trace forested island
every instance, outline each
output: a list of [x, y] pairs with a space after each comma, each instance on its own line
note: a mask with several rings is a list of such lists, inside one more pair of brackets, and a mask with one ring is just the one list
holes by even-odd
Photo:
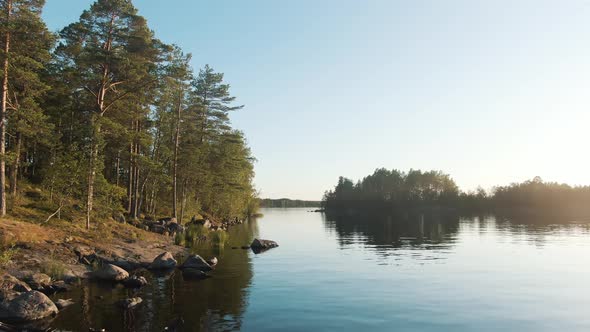
[[269, 208], [298, 208], [311, 207], [316, 208], [321, 206], [321, 201], [294, 200], [285, 198], [279, 199], [266, 199], [261, 199], [260, 203], [260, 207]]
[[382, 168], [356, 182], [344, 177], [340, 177], [334, 189], [326, 192], [321, 205], [329, 211], [358, 210], [387, 211], [399, 211], [408, 209], [473, 212], [489, 212], [546, 213], [576, 217], [590, 217], [590, 186], [581, 186], [573, 187], [569, 185], [543, 181], [540, 177], [520, 183], [494, 187], [490, 192], [480, 187], [476, 190], [465, 192], [460, 189], [450, 175], [437, 171], [410, 170], [406, 172]]

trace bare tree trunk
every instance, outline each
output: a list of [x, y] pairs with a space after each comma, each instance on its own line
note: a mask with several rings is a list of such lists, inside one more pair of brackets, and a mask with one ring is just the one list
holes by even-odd
[[116, 161], [116, 171], [115, 178], [116, 186], [118, 187], [120, 183], [120, 157], [121, 151], [118, 151]]
[[101, 130], [100, 123], [96, 123], [94, 119], [93, 128], [94, 126], [89, 162], [88, 188], [87, 197], [87, 204], [86, 227], [88, 229], [90, 229], [91, 214], [93, 209], [94, 187], [96, 176], [97, 167], [98, 159], [98, 152], [100, 145], [100, 134]]
[[[100, 141], [101, 127], [100, 118], [102, 118], [106, 110], [105, 103], [106, 96], [109, 89], [109, 78], [110, 68], [109, 64], [103, 64], [102, 80], [98, 92], [95, 96], [97, 103], [97, 113], [92, 115], [91, 123], [93, 128], [93, 133], [91, 145], [88, 181], [87, 206], [86, 228], [90, 230], [91, 213], [93, 208], [94, 188], [98, 163], [98, 158], [100, 146]], [[112, 49], [112, 38], [115, 16], [112, 14], [108, 36], [109, 36], [103, 48], [106, 52], [110, 52]]]
[[[133, 141], [130, 143], [129, 162], [129, 167], [128, 171], [129, 177], [127, 192], [128, 200], [128, 204], [127, 208], [128, 214], [130, 217], [132, 214], [132, 207], [134, 175], [135, 175], [134, 170], [134, 150], [135, 146]], [[131, 130], [133, 130], [134, 126], [134, 122], [132, 122], [131, 126]]]
[[21, 154], [22, 140], [22, 136], [19, 131], [16, 135], [15, 153], [15, 157], [13, 165], [11, 169], [11, 194], [14, 200], [16, 200], [17, 192], [17, 187], [18, 171], [20, 166]]
[[182, 194], [181, 211], [179, 223], [182, 224], [183, 222], [186, 206], [186, 180], [184, 180], [182, 184]]
[[[0, 115], [0, 216], [5, 216], [7, 208], [6, 193], [6, 146], [7, 106], [8, 90], [9, 58], [11, 36], [9, 31], [7, 31], [5, 36], [4, 47], [3, 79], [2, 86], [2, 97]], [[8, 25], [12, 14], [12, 0], [7, 0], [6, 25]]]
[[180, 134], [181, 113], [182, 109], [182, 98], [183, 94], [181, 90], [179, 95], [177, 111], [176, 128], [175, 132], [174, 149], [173, 172], [173, 217], [177, 219], [177, 199], [178, 201], [177, 192], [177, 183], [178, 161], [179, 144]]

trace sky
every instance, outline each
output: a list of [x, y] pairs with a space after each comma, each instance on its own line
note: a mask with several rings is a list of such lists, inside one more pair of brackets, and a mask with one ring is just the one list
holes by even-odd
[[[237, 1], [223, 0], [134, 0], [135, 5], [161, 41], [178, 45], [193, 55], [194, 70], [208, 64], [224, 74], [232, 93], [245, 108], [231, 116], [234, 126], [244, 131], [257, 162], [255, 183], [262, 197], [320, 200], [325, 190], [332, 189], [340, 175], [357, 180], [378, 168], [440, 170], [450, 174], [462, 189], [471, 190], [481, 186], [487, 189], [539, 176], [545, 180], [573, 184], [590, 184], [590, 14], [590, 0], [500, 0], [496, 1], [440, 0], [395, 1], [391, 0], [306, 0], [288, 1], [266, 0]], [[51, 30], [56, 31], [76, 19], [94, 1], [88, 0], [47, 0], [43, 16]]]

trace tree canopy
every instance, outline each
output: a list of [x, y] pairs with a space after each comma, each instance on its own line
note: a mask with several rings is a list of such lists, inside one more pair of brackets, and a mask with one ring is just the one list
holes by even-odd
[[47, 188], [55, 208], [82, 207], [86, 212], [86, 226], [91, 227], [92, 221], [122, 213], [133, 219], [142, 216], [172, 216], [185, 220], [198, 213], [207, 213], [224, 218], [243, 216], [254, 211], [258, 202], [253, 184], [254, 160], [243, 133], [231, 127], [230, 113], [241, 109], [223, 75], [207, 65], [195, 72], [191, 66], [191, 56], [175, 45], [169, 45], [158, 39], [130, 0], [97, 0], [73, 22], [54, 35], [48, 32], [40, 16], [44, 3], [40, 0], [1, 0], [0, 5], [0, 36], [3, 46], [1, 55], [4, 87], [2, 98], [4, 124], [0, 133], [7, 151], [1, 150], [0, 179], [2, 190], [7, 187], [6, 172], [10, 174], [10, 195], [0, 199], [4, 209], [10, 199], [16, 205], [21, 191], [17, 179]]

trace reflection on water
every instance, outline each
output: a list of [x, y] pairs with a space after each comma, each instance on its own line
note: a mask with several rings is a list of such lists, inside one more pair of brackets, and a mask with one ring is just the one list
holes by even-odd
[[426, 215], [422, 214], [416, 215], [405, 214], [396, 216], [370, 215], [355, 216], [347, 215], [327, 215], [323, 219], [326, 229], [336, 233], [339, 244], [344, 248], [357, 245], [372, 249], [376, 252], [383, 255], [394, 255], [397, 249], [436, 250], [443, 252], [453, 246], [459, 227], [459, 217], [447, 215]]
[[[167, 326], [174, 327], [179, 317], [186, 323], [176, 331], [303, 331], [308, 330], [333, 331], [539, 331], [590, 331], [590, 319], [585, 309], [590, 307], [589, 286], [590, 229], [587, 223], [549, 219], [482, 216], [469, 217], [413, 214], [394, 216], [339, 216], [310, 213], [305, 209], [266, 209], [264, 218], [233, 229], [226, 250], [196, 249], [203, 257], [218, 256], [221, 260], [211, 280], [184, 282], [181, 274], [155, 276], [145, 271], [152, 284], [138, 292], [102, 284], [88, 284], [76, 291], [62, 296], [76, 300], [78, 305], [66, 309], [53, 324], [60, 329], [70, 331], [87, 331], [89, 327], [105, 328], [109, 331], [162, 331]], [[228, 249], [249, 243], [257, 235], [278, 242], [281, 246], [257, 256], [250, 251]], [[126, 312], [116, 306], [115, 301], [130, 296], [141, 296], [145, 301], [135, 310]]]

